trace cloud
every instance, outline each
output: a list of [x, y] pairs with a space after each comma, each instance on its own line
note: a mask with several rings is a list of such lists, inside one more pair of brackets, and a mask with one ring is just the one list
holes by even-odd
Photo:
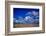
[[39, 16], [35, 16], [35, 19], [39, 19]]
[[32, 11], [32, 13], [34, 16], [38, 16], [39, 15], [38, 12]]
[[33, 16], [31, 15], [35, 16], [38, 16], [39, 14], [39, 12], [35, 11], [30, 11], [32, 12], [28, 12], [24, 15], [29, 16]]
[[29, 12], [24, 15], [32, 15], [32, 12]]
[[25, 20], [34, 19], [32, 17], [28, 16], [27, 17], [26, 15]]
[[[25, 14], [27, 16], [23, 17], [19, 16], [18, 19], [14, 18], [14, 22], [18, 24], [35, 24], [39, 23], [39, 19], [38, 12], [32, 11], [33, 12], [29, 12]], [[34, 17], [32, 17], [35, 16], [35, 20]], [[34, 15], [32, 16], [30, 15]]]
[[33, 23], [38, 24], [39, 23], [39, 19], [35, 19], [35, 22]]
[[16, 23], [23, 24], [31, 24], [35, 21], [34, 20], [32, 17], [28, 16], [24, 17], [26, 18], [19, 18], [17, 21], [17, 18], [14, 22]]
[[14, 20], [15, 23], [22, 24], [37, 24], [39, 21], [39, 19], [33, 19], [32, 17], [28, 16], [24, 17], [26, 18], [20, 18], [17, 20], [18, 19]]
[[24, 18], [19, 16], [18, 19], [15, 20], [15, 23], [21, 24], [25, 24], [26, 23], [24, 19]]
[[32, 17], [28, 16], [26, 16], [25, 19], [26, 23], [31, 24], [35, 21], [34, 20]]

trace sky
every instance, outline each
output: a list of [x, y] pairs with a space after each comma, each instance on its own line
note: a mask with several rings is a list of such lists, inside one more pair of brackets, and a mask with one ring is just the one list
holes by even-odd
[[25, 23], [32, 24], [39, 24], [39, 9], [37, 9], [29, 8], [31, 9], [27, 8], [13, 8], [13, 16], [14, 22], [19, 23], [27, 24]]
[[[13, 16], [14, 18], [18, 18], [19, 16], [23, 17], [27, 16], [25, 14], [29, 12], [36, 11], [34, 12], [39, 12], [39, 9], [34, 9], [30, 8], [32, 9], [26, 8], [13, 8]], [[32, 15], [31, 14], [31, 16], [32, 16]]]

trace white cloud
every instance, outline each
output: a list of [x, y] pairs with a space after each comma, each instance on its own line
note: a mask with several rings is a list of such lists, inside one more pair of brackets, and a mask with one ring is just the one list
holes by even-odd
[[24, 15], [31, 15], [32, 13], [33, 12], [29, 12]]
[[14, 18], [14, 22], [17, 23], [19, 23], [22, 24], [20, 23], [25, 24], [26, 23], [24, 19], [24, 18], [19, 16], [18, 19], [15, 20]]
[[35, 16], [39, 15], [38, 14], [38, 12], [32, 11], [32, 14]]
[[[39, 16], [37, 16], [38, 14], [38, 12], [32, 11], [34, 12], [29, 12], [24, 15], [26, 15], [25, 18], [24, 18], [20, 16], [19, 15], [18, 19], [14, 18], [14, 20], [16, 23], [25, 24], [34, 24], [39, 22], [39, 19], [37, 19]], [[35, 18], [34, 20], [32, 16], [31, 16], [33, 13], [34, 16], [36, 16], [36, 20]]]
[[25, 19], [25, 20], [32, 19], [30, 16], [26, 16]]
[[26, 16], [24, 20], [27, 21], [25, 22], [29, 24], [30, 22], [30, 24], [34, 23], [34, 19], [32, 17], [28, 16]]

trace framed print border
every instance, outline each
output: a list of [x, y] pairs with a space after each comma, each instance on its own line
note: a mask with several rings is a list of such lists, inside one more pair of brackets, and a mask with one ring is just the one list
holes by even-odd
[[[6, 28], [5, 29], [6, 35], [12, 35], [25, 34], [34, 34], [37, 33], [35, 34], [40, 33], [44, 33], [45, 31], [45, 4], [44, 3], [40, 3], [28, 2], [23, 2], [11, 1], [5, 1], [5, 26]], [[42, 6], [42, 30], [36, 31], [27, 31], [15, 32], [10, 32], [10, 5], [14, 5], [16, 4], [20, 5], [18, 4], [25, 5], [33, 5]]]

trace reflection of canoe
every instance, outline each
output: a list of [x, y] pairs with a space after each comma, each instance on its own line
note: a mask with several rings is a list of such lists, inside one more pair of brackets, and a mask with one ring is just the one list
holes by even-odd
[[22, 27], [38, 27], [40, 25], [36, 24], [16, 24], [13, 26], [17, 28]]

